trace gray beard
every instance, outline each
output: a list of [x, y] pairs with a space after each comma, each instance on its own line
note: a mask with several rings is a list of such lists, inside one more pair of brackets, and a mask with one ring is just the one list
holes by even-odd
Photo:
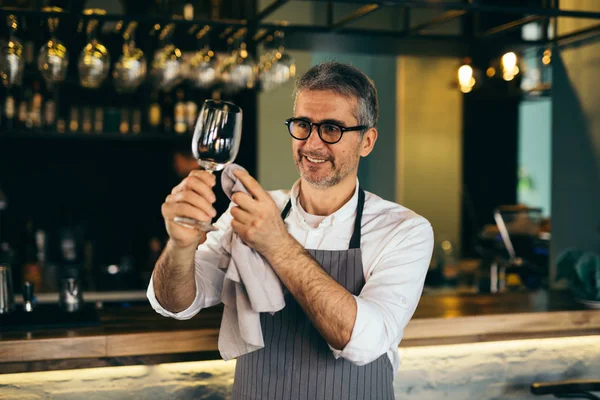
[[344, 170], [334, 170], [334, 174], [331, 176], [327, 176], [321, 179], [313, 179], [309, 177], [304, 175], [302, 168], [300, 164], [301, 157], [295, 160], [295, 165], [298, 172], [301, 178], [312, 186], [319, 189], [326, 189], [334, 186], [338, 184], [349, 175], [352, 171], [352, 169]]

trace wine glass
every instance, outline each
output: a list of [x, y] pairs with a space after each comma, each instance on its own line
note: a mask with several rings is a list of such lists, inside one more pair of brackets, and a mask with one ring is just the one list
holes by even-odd
[[114, 82], [118, 92], [133, 92], [142, 83], [146, 76], [147, 66], [143, 51], [136, 47], [134, 39], [134, 32], [137, 26], [137, 22], [131, 21], [123, 35], [125, 41], [123, 45], [123, 52], [115, 65], [113, 73]]
[[256, 63], [247, 49], [244, 36], [248, 33], [246, 28], [242, 28], [227, 40], [228, 46], [232, 48], [231, 53], [224, 61], [221, 65], [220, 71], [220, 75], [223, 82], [225, 91], [229, 93], [234, 93], [244, 89], [252, 89], [255, 85], [258, 72]]
[[[38, 68], [46, 82], [49, 84], [61, 82], [65, 79], [69, 62], [69, 55], [66, 47], [56, 36], [56, 31], [58, 27], [58, 16], [52, 16], [48, 18], [48, 28], [52, 37], [41, 47], [37, 60]], [[43, 12], [62, 12], [63, 10], [57, 7], [44, 7]]]
[[251, 89], [255, 86], [256, 80], [257, 68], [253, 58], [243, 47], [240, 51], [235, 64], [233, 64], [229, 73], [230, 77], [230, 84], [233, 91], [237, 91], [245, 89]]
[[204, 42], [204, 46], [195, 54], [190, 63], [191, 70], [189, 76], [197, 88], [209, 89], [215, 82], [217, 78], [217, 67], [218, 69], [216, 55], [210, 48], [208, 44], [208, 33], [211, 28], [207, 25], [199, 31], [196, 37], [199, 41]]
[[[275, 44], [271, 44], [272, 48], [264, 54], [263, 62], [261, 64], [261, 71], [260, 78], [263, 89], [267, 91], [271, 90], [285, 83], [295, 76], [296, 67], [294, 58], [286, 52], [283, 42], [284, 33], [278, 30], [275, 34]], [[272, 36], [269, 36], [266, 43], [269, 44], [269, 38], [273, 41]]]
[[[205, 100], [196, 123], [192, 143], [192, 152], [201, 167], [211, 173], [222, 170], [236, 158], [240, 145], [242, 126], [242, 109], [231, 102], [211, 100]], [[217, 230], [212, 224], [185, 217], [175, 217], [174, 222], [187, 227], [200, 229], [206, 232]]]
[[[89, 41], [83, 49], [79, 56], [78, 67], [80, 82], [83, 87], [90, 88], [98, 88], [107, 77], [109, 72], [110, 64], [110, 55], [107, 48], [103, 44], [99, 42], [95, 36], [95, 32], [99, 23], [97, 19], [93, 19], [88, 23], [87, 30]], [[104, 15], [107, 13], [103, 10], [93, 9], [84, 10], [84, 15]]]
[[20, 41], [16, 38], [15, 34], [17, 30], [18, 25], [16, 17], [14, 15], [10, 15], [7, 19], [10, 33], [8, 42], [2, 46], [0, 57], [0, 77], [4, 86], [8, 87], [20, 85], [23, 77], [24, 63], [23, 47]]
[[190, 75], [195, 86], [199, 88], [207, 89], [213, 86], [217, 79], [218, 74], [217, 71], [217, 61], [215, 53], [208, 48], [204, 48], [196, 53], [194, 57], [191, 61], [191, 73]]
[[171, 23], [166, 26], [160, 35], [160, 39], [164, 46], [155, 52], [152, 64], [152, 76], [155, 83], [158, 88], [168, 91], [181, 82], [182, 78], [181, 74], [182, 66], [182, 51], [169, 41], [175, 28], [175, 24]]

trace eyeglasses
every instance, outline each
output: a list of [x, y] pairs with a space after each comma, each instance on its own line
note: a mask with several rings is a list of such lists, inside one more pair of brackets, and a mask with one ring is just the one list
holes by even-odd
[[307, 140], [311, 134], [314, 126], [316, 126], [318, 134], [322, 141], [329, 144], [334, 144], [340, 141], [344, 133], [350, 131], [362, 131], [368, 129], [368, 127], [363, 125], [351, 127], [345, 127], [332, 123], [314, 123], [305, 119], [299, 118], [290, 118], [285, 120], [285, 124], [288, 128], [290, 135], [297, 140]]

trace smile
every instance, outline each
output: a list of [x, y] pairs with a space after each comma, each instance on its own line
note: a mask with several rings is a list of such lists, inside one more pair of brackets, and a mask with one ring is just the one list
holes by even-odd
[[328, 160], [321, 159], [317, 159], [306, 156], [305, 156], [310, 162], [320, 164], [318, 163], [323, 163]]

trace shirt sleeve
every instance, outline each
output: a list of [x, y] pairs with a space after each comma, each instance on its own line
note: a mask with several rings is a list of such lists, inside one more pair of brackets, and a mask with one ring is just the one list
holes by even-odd
[[218, 229], [218, 231], [209, 232], [206, 241], [197, 248], [195, 255], [195, 273], [196, 293], [195, 298], [191, 305], [185, 310], [175, 313], [169, 311], [162, 307], [156, 298], [153, 286], [153, 278], [150, 279], [149, 285], [147, 291], [147, 297], [151, 305], [156, 312], [164, 316], [182, 320], [190, 319], [202, 309], [216, 305], [221, 303], [221, 294], [225, 272], [218, 268], [222, 254], [222, 250], [220, 242], [225, 232], [229, 229], [232, 218], [229, 209], [214, 224]]
[[372, 274], [367, 280], [359, 296], [354, 296], [357, 306], [357, 313], [351, 338], [343, 350], [331, 349], [336, 359], [342, 357], [358, 365], [364, 365], [373, 361], [393, 347], [397, 348], [401, 340], [404, 329], [412, 317], [422, 293], [425, 278], [433, 251], [433, 233], [430, 223], [420, 216], [406, 232], [396, 235], [390, 245], [392, 249], [381, 257]]

